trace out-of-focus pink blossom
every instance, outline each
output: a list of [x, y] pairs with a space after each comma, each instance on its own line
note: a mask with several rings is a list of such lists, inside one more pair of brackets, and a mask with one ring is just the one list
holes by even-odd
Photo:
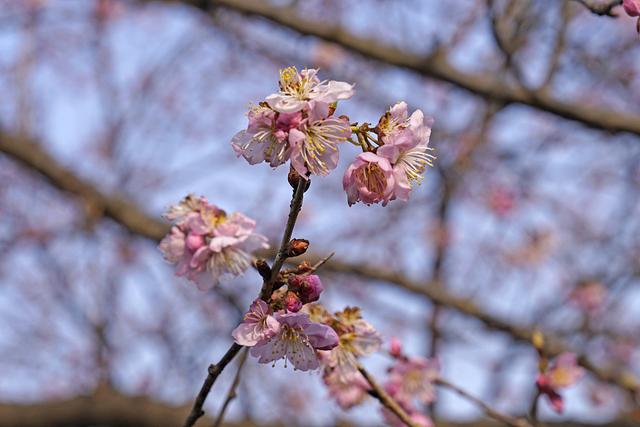
[[640, 0], [623, 0], [623, 8], [628, 15], [632, 17], [636, 17], [640, 16]]
[[349, 122], [346, 118], [330, 116], [330, 106], [326, 103], [317, 101], [309, 102], [306, 111], [307, 117], [299, 128], [293, 129], [289, 132], [289, 142], [291, 146], [291, 163], [294, 168], [304, 178], [308, 172], [314, 175], [326, 175], [332, 170], [336, 168], [339, 158], [338, 145], [346, 141], [351, 135], [351, 128]]
[[433, 384], [434, 380], [438, 377], [440, 368], [437, 360], [431, 360], [419, 357], [402, 357], [397, 359], [396, 363], [390, 368], [388, 380], [385, 384], [385, 389], [395, 398], [400, 401], [405, 401], [410, 402], [414, 398], [424, 404], [432, 403], [435, 399], [435, 388]]
[[242, 323], [232, 332], [232, 336], [237, 344], [245, 346], [254, 346], [262, 340], [268, 339], [277, 334], [280, 329], [280, 324], [272, 314], [269, 305], [262, 300], [258, 299], [252, 303], [248, 312], [244, 315]]
[[364, 377], [357, 371], [352, 375], [346, 378], [334, 370], [329, 369], [325, 369], [323, 376], [323, 380], [329, 391], [330, 396], [333, 397], [341, 408], [347, 410], [363, 402], [368, 396], [368, 390], [370, 390], [370, 386]]
[[311, 274], [312, 275], [294, 275], [289, 277], [288, 282], [288, 288], [296, 292], [303, 304], [311, 303], [317, 301], [324, 289], [319, 276]]
[[554, 362], [547, 371], [538, 375], [536, 383], [541, 393], [547, 396], [554, 410], [559, 413], [563, 413], [564, 405], [562, 397], [557, 390], [563, 388], [568, 387], [576, 383], [584, 375], [584, 370], [578, 366], [576, 355], [572, 353], [563, 353], [556, 357]]
[[280, 71], [280, 81], [279, 79], [280, 92], [267, 96], [266, 101], [273, 110], [283, 113], [293, 113], [303, 110], [307, 105], [309, 101], [316, 101], [328, 104], [341, 100], [345, 100], [351, 98], [354, 92], [353, 85], [343, 82], [335, 81], [321, 82], [317, 76], [318, 69], [303, 69], [299, 73], [295, 67], [289, 67]]
[[270, 338], [261, 341], [251, 349], [251, 355], [258, 358], [259, 363], [270, 363], [285, 358], [285, 368], [288, 361], [292, 363], [295, 369], [306, 371], [318, 368], [319, 362], [315, 350], [329, 350], [338, 345], [338, 336], [332, 328], [326, 325], [312, 322], [306, 313], [291, 313], [283, 314], [277, 313], [276, 318], [280, 324], [279, 333]]
[[401, 357], [402, 353], [402, 346], [401, 342], [398, 338], [394, 337], [392, 337], [390, 341], [390, 346], [389, 353], [392, 357], [397, 358]]
[[516, 205], [514, 193], [509, 189], [500, 185], [491, 189], [489, 194], [488, 201], [489, 207], [494, 214], [502, 218], [512, 212]]
[[347, 169], [343, 178], [343, 187], [347, 194], [347, 199], [350, 206], [359, 201], [369, 204], [382, 202], [383, 206], [387, 204], [394, 196], [395, 182], [394, 171], [388, 159], [370, 152], [366, 152], [357, 156], [353, 163]]
[[435, 158], [429, 151], [433, 150], [428, 146], [431, 132], [430, 119], [425, 123], [424, 115], [421, 110], [417, 110], [408, 118], [407, 103], [401, 102], [392, 107], [380, 120], [376, 128], [380, 141], [385, 144], [377, 149], [377, 154], [388, 159], [393, 168], [394, 180], [395, 187], [393, 193], [393, 197], [407, 202], [413, 183], [421, 183], [426, 166], [432, 166]]
[[160, 243], [159, 248], [168, 262], [176, 264], [176, 274], [196, 283], [199, 289], [204, 290], [210, 289], [222, 280], [226, 280], [242, 274], [251, 264], [251, 252], [261, 248], [268, 248], [267, 238], [254, 232], [256, 222], [237, 211], [230, 216], [214, 205], [209, 204], [207, 199], [188, 196], [179, 203], [169, 208], [165, 217], [175, 223], [170, 232]]
[[592, 313], [600, 309], [604, 303], [607, 295], [607, 290], [603, 284], [598, 281], [590, 281], [580, 284], [570, 293], [569, 298], [573, 303], [586, 312]]

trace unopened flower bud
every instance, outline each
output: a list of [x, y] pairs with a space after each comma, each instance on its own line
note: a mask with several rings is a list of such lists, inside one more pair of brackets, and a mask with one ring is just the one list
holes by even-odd
[[285, 295], [283, 302], [286, 309], [291, 312], [298, 312], [302, 308], [303, 304], [296, 294], [290, 291]]
[[324, 289], [319, 277], [316, 275], [295, 275], [289, 277], [289, 285], [290, 289], [295, 290], [304, 304], [317, 301], [319, 299], [320, 295]]
[[270, 267], [267, 262], [263, 259], [259, 259], [255, 261], [255, 266], [258, 272], [263, 279], [268, 280], [270, 279], [272, 271]]
[[288, 181], [291, 186], [294, 190], [297, 188], [298, 183], [300, 179], [304, 179], [306, 181], [306, 185], [304, 191], [306, 192], [309, 188], [311, 181], [310, 179], [303, 177], [292, 167], [289, 172], [288, 177]]
[[289, 243], [286, 252], [286, 257], [293, 257], [301, 255], [305, 253], [309, 245], [309, 241], [304, 239], [292, 239]]
[[400, 358], [402, 354], [402, 347], [401, 343], [399, 339], [395, 337], [392, 337], [391, 339], [389, 353], [392, 357], [396, 358]]

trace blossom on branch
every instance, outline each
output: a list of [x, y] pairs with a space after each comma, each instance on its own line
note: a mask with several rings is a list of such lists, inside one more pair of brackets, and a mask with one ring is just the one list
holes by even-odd
[[274, 336], [260, 341], [252, 348], [251, 355], [258, 358], [259, 363], [274, 363], [281, 359], [285, 359], [285, 368], [288, 361], [292, 363], [295, 369], [303, 371], [313, 370], [319, 368], [319, 362], [315, 350], [329, 350], [338, 345], [338, 337], [336, 333], [331, 327], [318, 323], [312, 322], [306, 313], [277, 313], [276, 318], [280, 324], [279, 332]]
[[544, 372], [539, 374], [536, 381], [536, 384], [541, 394], [543, 394], [547, 396], [554, 410], [558, 413], [562, 413], [564, 406], [563, 397], [558, 393], [558, 389], [569, 387], [578, 381], [584, 375], [584, 370], [578, 366], [576, 354], [570, 353], [561, 353], [555, 360], [551, 367]]
[[257, 298], [252, 304], [248, 312], [243, 317], [243, 321], [232, 333], [235, 342], [244, 346], [253, 346], [263, 340], [271, 338], [279, 332], [280, 328], [280, 324], [272, 314], [269, 305], [263, 301]]
[[266, 237], [254, 232], [256, 225], [255, 221], [238, 212], [229, 215], [214, 205], [208, 203], [207, 198], [189, 195], [178, 204], [170, 207], [164, 217], [174, 222], [170, 234], [163, 238], [159, 247], [167, 261], [176, 265], [176, 275], [185, 276], [202, 290], [209, 290], [220, 282], [241, 275], [251, 264], [252, 259], [251, 252], [261, 248], [268, 248]]

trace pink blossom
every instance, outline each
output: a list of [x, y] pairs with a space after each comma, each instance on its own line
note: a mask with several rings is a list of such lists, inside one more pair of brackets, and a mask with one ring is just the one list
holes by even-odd
[[294, 275], [289, 277], [288, 282], [288, 288], [296, 292], [303, 304], [314, 302], [318, 300], [324, 288], [320, 279], [317, 275]]
[[338, 345], [338, 337], [336, 333], [331, 327], [321, 324], [312, 322], [306, 313], [291, 313], [283, 314], [277, 313], [276, 318], [280, 324], [279, 333], [270, 338], [261, 341], [251, 349], [251, 355], [258, 358], [260, 363], [274, 362], [284, 358], [286, 368], [287, 360], [291, 362], [296, 370], [306, 371], [318, 368], [319, 362], [315, 350], [329, 350]]
[[425, 404], [432, 403], [435, 399], [435, 388], [432, 382], [439, 376], [439, 363], [435, 360], [431, 360], [420, 357], [403, 357], [398, 359], [394, 365], [389, 369], [389, 378], [385, 385], [385, 389], [395, 398], [400, 401], [406, 401], [410, 402], [414, 398]]
[[199, 289], [208, 290], [220, 282], [242, 274], [250, 265], [252, 260], [251, 252], [260, 248], [268, 248], [267, 238], [254, 232], [256, 225], [255, 221], [237, 212], [230, 216], [214, 205], [209, 204], [206, 199], [188, 196], [178, 204], [170, 207], [165, 216], [175, 223], [170, 232], [160, 243], [159, 248], [168, 262], [176, 265], [176, 274], [196, 283]]
[[249, 311], [243, 316], [243, 321], [232, 333], [233, 338], [237, 344], [245, 346], [254, 346], [262, 340], [268, 339], [277, 334], [280, 329], [280, 324], [272, 314], [269, 305], [261, 299], [257, 299], [251, 304]]
[[433, 150], [428, 145], [431, 132], [430, 120], [425, 123], [424, 115], [421, 110], [417, 110], [408, 118], [406, 103], [402, 102], [395, 105], [381, 118], [376, 130], [383, 145], [377, 149], [377, 154], [388, 159], [393, 168], [395, 183], [392, 199], [396, 198], [407, 201], [414, 182], [421, 183], [426, 166], [432, 166], [435, 158], [429, 151]]
[[279, 82], [280, 92], [267, 96], [266, 101], [273, 110], [283, 113], [294, 113], [304, 109], [309, 101], [316, 101], [328, 104], [341, 100], [349, 99], [354, 94], [353, 85], [343, 82], [335, 81], [321, 82], [317, 76], [318, 69], [303, 69], [299, 73], [295, 67], [289, 67], [280, 71], [280, 78]]
[[357, 156], [355, 160], [347, 169], [343, 178], [343, 187], [347, 194], [347, 199], [350, 206], [359, 201], [369, 204], [382, 202], [383, 206], [387, 204], [394, 196], [394, 190], [396, 185], [394, 175], [394, 171], [388, 159], [370, 152], [366, 152]]
[[549, 369], [544, 373], [538, 375], [536, 383], [540, 392], [548, 397], [553, 408], [556, 412], [561, 413], [564, 405], [562, 397], [556, 390], [567, 387], [572, 385], [580, 379], [584, 375], [584, 370], [578, 366], [576, 355], [572, 353], [561, 353], [555, 360]]
[[640, 16], [640, 0], [624, 0], [623, 3], [623, 7], [625, 11], [629, 16], [634, 17]]
[[330, 116], [330, 109], [327, 103], [314, 101], [309, 103], [305, 112], [307, 116], [301, 126], [289, 132], [289, 142], [291, 146], [291, 164], [300, 175], [304, 177], [308, 172], [315, 175], [326, 175], [332, 170], [336, 168], [339, 158], [338, 144], [347, 140], [351, 134], [351, 128], [347, 119]]
[[398, 338], [394, 337], [392, 337], [390, 341], [390, 346], [389, 353], [392, 357], [397, 358], [401, 357], [402, 353], [402, 346], [401, 342]]
[[341, 408], [347, 410], [363, 402], [368, 396], [368, 391], [371, 387], [364, 377], [357, 370], [354, 374], [347, 378], [340, 375], [334, 370], [326, 369], [323, 375], [323, 380], [328, 389], [330, 397], [333, 397]]
[[249, 164], [255, 164], [265, 161], [275, 168], [288, 160], [290, 155], [290, 146], [288, 142], [289, 131], [299, 125], [302, 118], [301, 113], [285, 114], [279, 114], [260, 104], [251, 108], [248, 114], [249, 122], [247, 130], [240, 131], [231, 139], [231, 145], [238, 156], [243, 156]]
[[319, 353], [322, 363], [325, 367], [329, 368], [344, 379], [349, 378], [357, 373], [357, 358], [370, 354], [379, 350], [382, 341], [380, 335], [370, 323], [361, 318], [360, 308], [355, 308], [347, 307], [341, 312], [337, 312], [328, 322], [338, 334], [339, 338], [339, 345], [329, 351], [320, 351]]
[[572, 290], [569, 297], [572, 302], [584, 311], [592, 313], [601, 308], [605, 301], [607, 294], [607, 290], [602, 283], [595, 281], [587, 281], [589, 282], [582, 283]]

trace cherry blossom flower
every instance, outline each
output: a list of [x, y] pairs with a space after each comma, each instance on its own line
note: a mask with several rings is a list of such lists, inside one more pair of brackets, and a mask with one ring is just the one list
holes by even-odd
[[252, 260], [251, 252], [260, 248], [268, 248], [267, 238], [254, 232], [256, 222], [240, 213], [236, 212], [229, 216], [222, 210], [208, 202], [205, 197], [197, 198], [189, 195], [177, 205], [171, 206], [164, 217], [175, 222], [170, 233], [160, 243], [159, 248], [168, 262], [176, 265], [176, 275], [185, 276], [202, 290], [208, 290], [220, 282], [241, 275], [250, 265]]
[[439, 363], [435, 360], [431, 360], [420, 357], [403, 357], [398, 359], [394, 365], [390, 368], [388, 381], [385, 384], [385, 389], [398, 400], [410, 401], [414, 398], [425, 404], [432, 403], [435, 399], [435, 388], [432, 382], [439, 376]]
[[354, 94], [353, 85], [343, 82], [335, 81], [321, 82], [317, 76], [318, 69], [303, 69], [299, 73], [295, 67], [288, 67], [280, 71], [280, 81], [279, 79], [280, 92], [267, 96], [266, 101], [273, 110], [283, 113], [294, 113], [303, 110], [309, 101], [316, 101], [328, 104], [342, 100], [350, 99]]
[[561, 353], [555, 360], [555, 361], [547, 371], [538, 375], [536, 382], [537, 387], [541, 393], [547, 396], [554, 410], [561, 414], [564, 408], [564, 403], [562, 397], [557, 390], [563, 388], [569, 387], [578, 381], [584, 375], [584, 370], [578, 366], [576, 355], [572, 353]]
[[248, 114], [249, 122], [247, 130], [240, 131], [232, 138], [231, 145], [238, 156], [243, 156], [249, 164], [255, 164], [265, 161], [275, 168], [289, 160], [291, 148], [288, 139], [290, 130], [296, 128], [302, 120], [301, 112], [293, 113], [278, 113], [263, 105], [258, 105], [251, 108]]
[[329, 368], [344, 379], [345, 381], [357, 373], [357, 358], [375, 352], [380, 348], [382, 340], [379, 334], [372, 325], [363, 319], [359, 308], [346, 307], [342, 312], [337, 312], [331, 319], [327, 319], [326, 323], [330, 325], [338, 334], [339, 338], [339, 343], [336, 347], [329, 351], [323, 351], [319, 352], [323, 365]]
[[351, 128], [349, 122], [346, 118], [330, 116], [330, 108], [327, 103], [314, 101], [309, 103], [305, 112], [307, 117], [298, 128], [289, 130], [289, 141], [291, 145], [291, 163], [294, 168], [304, 178], [308, 172], [315, 175], [326, 175], [332, 170], [336, 168], [339, 158], [338, 144], [347, 140], [351, 135]]
[[424, 115], [421, 110], [417, 110], [408, 118], [407, 103], [401, 102], [392, 107], [380, 120], [376, 130], [383, 145], [377, 149], [377, 154], [388, 159], [393, 168], [393, 172], [395, 180], [395, 185], [393, 197], [407, 202], [413, 183], [421, 183], [426, 166], [432, 166], [435, 158], [429, 151], [433, 150], [428, 146], [431, 132], [429, 121], [425, 123]]
[[357, 156], [355, 160], [347, 169], [343, 178], [343, 187], [347, 194], [347, 201], [350, 206], [359, 201], [369, 204], [382, 202], [384, 207], [394, 196], [395, 182], [394, 171], [388, 159], [370, 152], [366, 152]]
[[261, 299], [257, 299], [252, 304], [248, 312], [243, 317], [243, 321], [232, 333], [233, 338], [237, 344], [250, 347], [255, 345], [260, 341], [271, 338], [279, 332], [280, 328], [280, 324], [272, 314], [269, 305]]
[[318, 323], [312, 322], [306, 313], [277, 313], [276, 318], [280, 324], [280, 331], [272, 337], [261, 341], [251, 349], [251, 355], [258, 358], [259, 363], [270, 363], [285, 358], [285, 368], [288, 361], [292, 363], [295, 369], [303, 371], [313, 370], [319, 368], [319, 362], [315, 350], [329, 350], [337, 346], [339, 340], [336, 333], [331, 327]]
[[329, 369], [325, 369], [323, 376], [323, 380], [329, 391], [329, 395], [335, 399], [337, 403], [342, 409], [346, 410], [358, 405], [364, 401], [368, 396], [368, 392], [371, 388], [365, 378], [357, 371], [347, 379], [334, 370]]
[[623, 8], [628, 15], [632, 17], [636, 17], [640, 16], [640, 0], [624, 0], [623, 3]]

